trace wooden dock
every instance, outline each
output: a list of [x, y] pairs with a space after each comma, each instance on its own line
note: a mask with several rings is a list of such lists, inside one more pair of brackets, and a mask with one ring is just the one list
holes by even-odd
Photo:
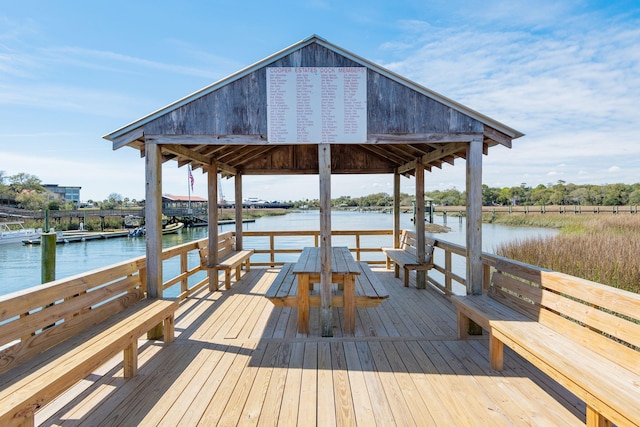
[[[123, 237], [127, 237], [130, 231], [131, 230], [116, 230], [112, 231], [97, 232], [79, 231], [65, 231], [58, 235], [56, 242], [57, 244], [81, 242], [92, 240], [105, 239]], [[40, 245], [41, 241], [39, 237], [38, 239], [32, 239], [24, 240], [22, 244], [29, 245]]]
[[502, 373], [489, 368], [487, 339], [482, 337], [466, 341], [457, 340], [455, 311], [449, 299], [434, 289], [417, 290], [414, 281], [408, 289], [386, 269], [373, 269], [391, 296], [376, 308], [358, 308], [355, 334], [344, 335], [341, 309], [334, 309], [334, 338], [320, 338], [319, 308], [312, 308], [310, 334], [298, 334], [296, 330], [296, 309], [274, 306], [263, 296], [278, 272], [277, 268], [254, 268], [230, 289], [212, 293], [201, 291], [183, 302], [176, 316], [176, 341], [170, 345], [140, 340], [139, 375], [125, 381], [120, 357], [111, 361], [37, 413], [36, 422], [41, 425], [221, 425], [319, 425], [443, 425], [481, 426], [534, 425], [584, 425], [585, 408], [583, 403], [540, 371], [509, 350], [509, 364]]

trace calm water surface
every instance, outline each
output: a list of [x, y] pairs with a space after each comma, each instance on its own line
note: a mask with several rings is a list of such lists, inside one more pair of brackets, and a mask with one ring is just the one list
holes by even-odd
[[[85, 272], [139, 256], [145, 254], [145, 238], [115, 238], [109, 239], [57, 245], [56, 266], [56, 278], [62, 278]], [[0, 245], [0, 294], [5, 294], [40, 284], [41, 246], [27, 246], [20, 244]], [[253, 231], [280, 230], [319, 230], [319, 211], [291, 212], [285, 216], [265, 217], [244, 225], [243, 229]], [[332, 215], [332, 229], [337, 230], [376, 229], [391, 229], [393, 225], [392, 214], [334, 211]], [[557, 234], [556, 230], [533, 228], [509, 227], [491, 224], [483, 224], [483, 251], [495, 252], [495, 248], [501, 243], [535, 236]], [[184, 229], [181, 234], [163, 236], [163, 247], [169, 247], [208, 236], [206, 227]], [[457, 218], [448, 218], [447, 225], [452, 230], [445, 234], [438, 234], [437, 237], [450, 242], [465, 245], [465, 224]], [[276, 246], [297, 248], [313, 245], [313, 238], [287, 238], [277, 238]], [[372, 236], [361, 240], [361, 247], [378, 247], [391, 245], [391, 236]], [[245, 237], [244, 246], [248, 248], [268, 248], [268, 239]], [[355, 238], [332, 236], [333, 245], [355, 246]], [[166, 279], [177, 274], [177, 263], [165, 263], [164, 271]], [[401, 228], [414, 229], [410, 214], [402, 214], [401, 219]], [[236, 230], [234, 225], [220, 226], [221, 231]], [[296, 260], [297, 254], [291, 254], [290, 259], [280, 258], [285, 261]], [[197, 255], [193, 254], [190, 263], [198, 262]], [[177, 293], [176, 289], [165, 294], [170, 297]], [[436, 223], [443, 224], [442, 217], [436, 217]], [[455, 270], [464, 269], [463, 265], [457, 267], [453, 265]], [[256, 261], [261, 261], [256, 254]]]

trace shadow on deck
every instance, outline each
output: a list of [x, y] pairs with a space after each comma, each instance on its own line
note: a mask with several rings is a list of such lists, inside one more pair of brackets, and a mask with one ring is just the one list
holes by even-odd
[[297, 334], [296, 309], [275, 307], [263, 296], [277, 273], [278, 269], [253, 269], [230, 289], [212, 293], [202, 292], [182, 303], [176, 318], [176, 341], [168, 345], [140, 340], [139, 374], [131, 380], [124, 380], [121, 358], [115, 358], [36, 414], [36, 423], [43, 425], [302, 425], [492, 425], [584, 425], [584, 404], [540, 371], [511, 351], [506, 354], [506, 370], [494, 373], [489, 366], [487, 337], [457, 341], [455, 312], [448, 298], [433, 289], [406, 288], [385, 269], [374, 269], [391, 296], [377, 308], [357, 308], [356, 332], [346, 337], [342, 332], [343, 309], [334, 309], [334, 338], [319, 337], [319, 308], [311, 308], [311, 334]]

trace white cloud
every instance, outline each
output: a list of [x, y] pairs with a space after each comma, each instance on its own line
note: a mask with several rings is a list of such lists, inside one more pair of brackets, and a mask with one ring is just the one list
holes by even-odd
[[613, 166], [609, 168], [608, 167], [607, 172], [614, 173], [618, 172], [622, 169], [621, 168], [617, 166]]
[[[579, 171], [600, 169], [599, 164], [619, 158], [640, 158], [640, 109], [636, 107], [640, 94], [640, 24], [636, 19], [625, 22], [610, 20], [604, 23], [598, 15], [566, 16], [568, 9], [553, 2], [544, 2], [535, 16], [523, 17], [523, 11], [530, 12], [535, 8], [520, 7], [521, 3], [491, 2], [476, 26], [439, 27], [427, 22], [405, 21], [404, 38], [384, 44], [383, 49], [396, 48], [401, 59], [384, 65], [404, 76], [525, 133], [526, 137], [514, 141], [512, 150], [493, 149], [485, 160], [484, 174], [485, 183], [511, 181], [508, 186], [517, 185], [524, 177], [536, 183], [545, 183], [551, 168], [562, 167], [562, 175], [569, 181], [579, 178], [589, 179]], [[626, 182], [637, 182], [639, 174], [637, 165], [619, 175]], [[507, 16], [514, 16], [516, 21], [531, 19], [530, 25], [506, 25]], [[544, 24], [543, 16], [552, 18]], [[549, 9], [560, 8], [550, 15]]]

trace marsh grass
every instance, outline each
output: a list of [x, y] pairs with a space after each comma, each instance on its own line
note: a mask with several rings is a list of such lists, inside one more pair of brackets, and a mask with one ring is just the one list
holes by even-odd
[[623, 289], [640, 294], [640, 215], [564, 215], [564, 224], [561, 228], [561, 233], [556, 236], [525, 239], [501, 245], [496, 250], [497, 254], [520, 261]]

